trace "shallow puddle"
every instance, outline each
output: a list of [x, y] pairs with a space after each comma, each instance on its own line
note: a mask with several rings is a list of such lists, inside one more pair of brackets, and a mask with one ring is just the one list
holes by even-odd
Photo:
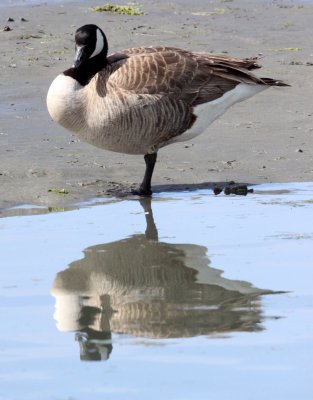
[[0, 400], [82, 399], [220, 399], [312, 399], [313, 313], [313, 224], [313, 184], [256, 185], [254, 193], [247, 196], [216, 196], [210, 191], [159, 194], [151, 200], [120, 200], [99, 205], [91, 203], [70, 211], [45, 213], [45, 209], [22, 208], [17, 211], [36, 215], [10, 216], [0, 219], [0, 240], [2, 272], [0, 280]]

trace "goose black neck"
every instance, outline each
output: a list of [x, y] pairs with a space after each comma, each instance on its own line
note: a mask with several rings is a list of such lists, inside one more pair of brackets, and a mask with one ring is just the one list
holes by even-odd
[[87, 85], [94, 76], [100, 71], [106, 67], [107, 63], [106, 53], [102, 52], [96, 56], [86, 60], [78, 67], [73, 67], [63, 72], [64, 75], [69, 76], [76, 80], [83, 86]]

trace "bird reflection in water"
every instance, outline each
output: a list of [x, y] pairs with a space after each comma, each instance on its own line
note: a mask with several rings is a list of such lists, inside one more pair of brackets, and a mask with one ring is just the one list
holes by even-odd
[[238, 331], [262, 331], [261, 295], [272, 293], [271, 291], [258, 289], [247, 282], [227, 279], [221, 276], [222, 271], [210, 267], [206, 247], [193, 244], [173, 244], [159, 241], [151, 207], [151, 199], [144, 198], [139, 200], [144, 209], [147, 226], [145, 234], [137, 234], [119, 241], [92, 246], [85, 250], [83, 259], [72, 262], [67, 269], [57, 274], [52, 287], [52, 294], [55, 298], [55, 317], [59, 331], [74, 331], [80, 346], [81, 360], [103, 360], [108, 358], [112, 350], [111, 332], [122, 333], [145, 338], [174, 338], [191, 337], [199, 335], [214, 335]]

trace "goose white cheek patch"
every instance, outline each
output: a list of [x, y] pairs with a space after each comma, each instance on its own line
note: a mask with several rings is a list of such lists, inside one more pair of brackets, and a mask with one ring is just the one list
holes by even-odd
[[104, 41], [103, 36], [100, 30], [98, 28], [96, 32], [97, 37], [96, 42], [96, 46], [94, 51], [89, 58], [92, 58], [99, 54], [103, 49], [104, 45]]

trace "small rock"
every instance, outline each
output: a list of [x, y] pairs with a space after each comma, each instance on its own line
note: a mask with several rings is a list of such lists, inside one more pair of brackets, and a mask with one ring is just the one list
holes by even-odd
[[300, 61], [291, 61], [290, 60], [289, 65], [304, 65], [304, 63]]
[[224, 189], [224, 194], [226, 195], [235, 194], [233, 195], [245, 196], [249, 193], [253, 193], [253, 189], [247, 189], [249, 188], [245, 185], [237, 185], [233, 186], [226, 186]]
[[222, 192], [222, 188], [218, 187], [214, 187], [213, 191], [215, 195], [218, 195]]
[[226, 195], [230, 195], [231, 193], [231, 188], [227, 186], [227, 187], [224, 188], [224, 194]]
[[7, 22], [14, 22], [14, 19], [11, 17], [10, 16], [7, 20]]
[[9, 26], [5, 26], [3, 29], [4, 32], [7, 32], [12, 30]]
[[21, 20], [20, 18], [21, 22], [28, 22], [28, 20], [22, 17], [21, 16]]
[[303, 153], [303, 150], [301, 149], [297, 149], [297, 152], [302, 153]]
[[215, 195], [219, 195], [223, 190], [225, 195], [234, 195], [245, 196], [249, 193], [253, 193], [253, 189], [248, 189], [247, 185], [237, 184], [235, 182], [231, 181], [223, 187], [219, 186], [218, 185], [214, 186], [213, 191]]

